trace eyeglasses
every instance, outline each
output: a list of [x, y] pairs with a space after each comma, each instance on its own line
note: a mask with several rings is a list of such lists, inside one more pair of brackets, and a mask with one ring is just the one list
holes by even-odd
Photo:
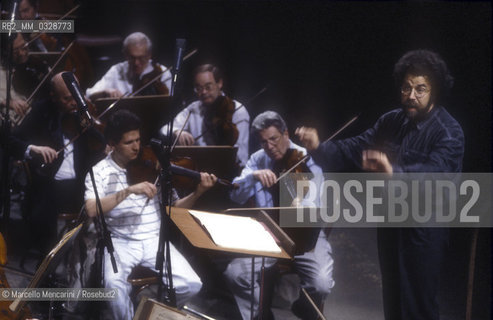
[[427, 88], [423, 86], [419, 86], [415, 88], [410, 86], [405, 85], [407, 86], [401, 86], [401, 93], [407, 96], [411, 94], [414, 89], [415, 93], [415, 97], [418, 99], [419, 99], [425, 96], [426, 94], [430, 92], [430, 89]]
[[266, 140], [259, 141], [262, 148], [268, 147], [266, 146], [268, 145], [272, 145], [274, 146], [278, 144], [281, 138], [281, 135], [277, 136], [271, 137]]
[[214, 84], [210, 83], [204, 86], [200, 86], [198, 85], [194, 86], [194, 92], [197, 93], [201, 93], [203, 91], [207, 92], [211, 92], [214, 88]]
[[137, 61], [143, 64], [147, 62], [149, 60], [149, 56], [148, 55], [142, 56], [135, 56], [127, 55], [127, 59], [130, 61], [134, 61], [137, 62]]

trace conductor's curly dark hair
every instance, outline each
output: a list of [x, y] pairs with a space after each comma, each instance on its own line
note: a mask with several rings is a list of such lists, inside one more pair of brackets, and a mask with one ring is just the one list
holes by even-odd
[[427, 76], [430, 80], [433, 87], [432, 91], [435, 99], [442, 100], [448, 96], [454, 83], [454, 79], [450, 73], [446, 64], [439, 54], [429, 50], [420, 49], [420, 50], [409, 51], [401, 57], [394, 67], [393, 75], [396, 86], [400, 88], [402, 84], [404, 77], [409, 73], [416, 76]]

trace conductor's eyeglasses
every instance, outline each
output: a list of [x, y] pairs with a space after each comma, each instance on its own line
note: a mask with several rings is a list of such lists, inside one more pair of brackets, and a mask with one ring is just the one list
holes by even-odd
[[423, 97], [430, 92], [430, 91], [431, 90], [424, 86], [412, 87], [408, 85], [406, 85], [401, 87], [401, 93], [407, 96], [411, 95], [413, 90], [415, 91], [415, 97], [418, 98], [418, 99]]

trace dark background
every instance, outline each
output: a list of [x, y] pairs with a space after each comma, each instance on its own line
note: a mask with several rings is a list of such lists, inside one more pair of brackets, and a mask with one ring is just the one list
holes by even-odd
[[[117, 35], [124, 37], [133, 31], [142, 31], [150, 36], [154, 43], [153, 58], [168, 66], [172, 64], [175, 38], [184, 37], [188, 39], [188, 48], [198, 48], [199, 52], [186, 66], [185, 73], [187, 98], [193, 100], [189, 73], [194, 66], [204, 62], [214, 62], [223, 69], [226, 79], [226, 93], [245, 103], [265, 86], [269, 84], [268, 91], [247, 105], [252, 119], [259, 113], [268, 109], [277, 110], [285, 117], [292, 132], [298, 125], [312, 125], [320, 129], [322, 138], [329, 136], [354, 115], [361, 113], [359, 120], [338, 137], [344, 137], [357, 134], [371, 126], [380, 115], [396, 106], [398, 99], [391, 75], [394, 63], [408, 50], [425, 48], [437, 51], [448, 64], [456, 80], [455, 88], [447, 108], [463, 127], [466, 139], [464, 172], [483, 172], [491, 170], [491, 4], [487, 2], [410, 2], [240, 1], [90, 1], [84, 5], [76, 25], [76, 32], [92, 35]], [[122, 60], [119, 47], [113, 50], [113, 59]], [[96, 70], [99, 74], [107, 70]]]

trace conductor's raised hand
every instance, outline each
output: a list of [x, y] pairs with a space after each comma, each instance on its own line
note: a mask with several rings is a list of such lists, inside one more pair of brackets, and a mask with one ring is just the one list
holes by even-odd
[[298, 138], [303, 146], [309, 151], [312, 151], [318, 148], [320, 144], [318, 133], [316, 129], [308, 127], [300, 127], [296, 129], [295, 134]]
[[367, 171], [376, 172], [380, 172], [389, 174], [393, 174], [393, 169], [391, 164], [386, 154], [380, 151], [374, 150], [364, 150], [362, 154], [362, 168]]

